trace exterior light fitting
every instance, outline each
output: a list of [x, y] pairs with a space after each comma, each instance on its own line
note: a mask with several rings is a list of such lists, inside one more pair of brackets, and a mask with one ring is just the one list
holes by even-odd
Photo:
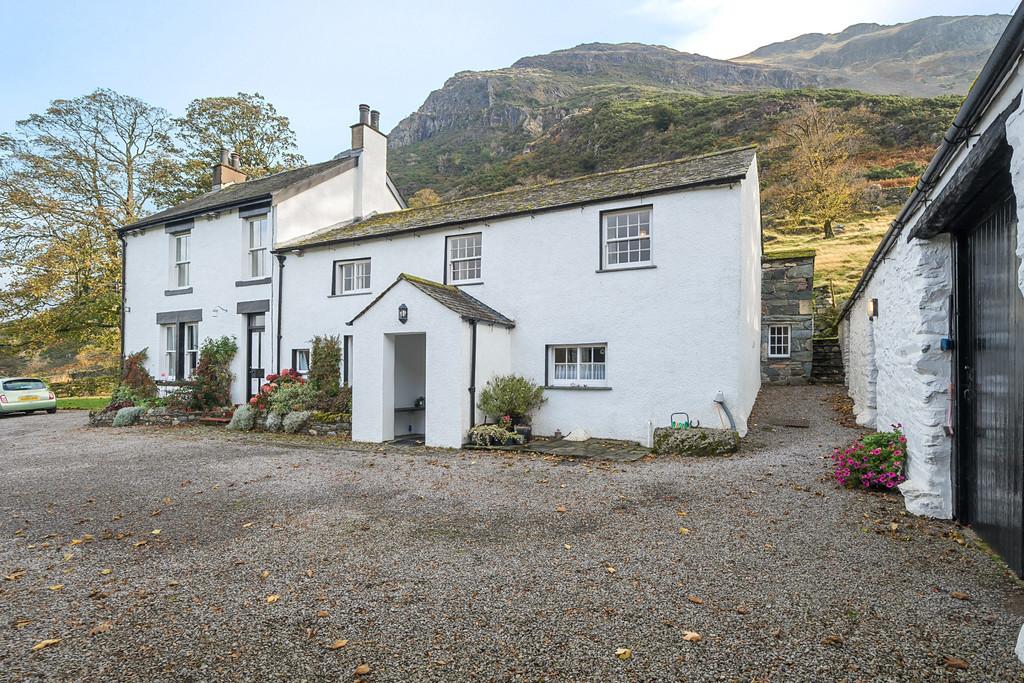
[[408, 309], [407, 305], [403, 303], [398, 308], [398, 319], [400, 323], [405, 324], [408, 319]]

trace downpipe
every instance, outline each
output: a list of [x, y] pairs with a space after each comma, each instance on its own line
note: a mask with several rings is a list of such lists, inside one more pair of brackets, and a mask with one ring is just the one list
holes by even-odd
[[714, 398], [714, 402], [723, 410], [729, 422], [731, 431], [737, 431], [734, 419], [728, 407], [725, 402], [725, 398], [722, 391], [718, 391]]

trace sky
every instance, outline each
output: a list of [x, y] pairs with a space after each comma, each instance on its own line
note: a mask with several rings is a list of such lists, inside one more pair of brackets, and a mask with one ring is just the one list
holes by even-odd
[[503, 68], [523, 56], [541, 54], [587, 42], [644, 42], [725, 59], [744, 54], [762, 45], [809, 32], [836, 32], [856, 22], [896, 23], [932, 15], [1012, 13], [1017, 3], [1007, 0], [859, 0], [850, 3], [825, 0], [621, 0], [488, 2], [479, 0], [320, 2], [309, 0], [198, 1], [0, 0], [4, 31], [0, 43], [0, 132], [12, 130], [18, 120], [45, 109], [52, 99], [77, 97], [103, 86], [135, 97], [179, 115], [193, 98], [258, 91], [290, 118], [302, 152], [310, 163], [323, 160], [349, 147], [349, 126], [356, 120], [358, 104], [364, 102], [381, 111], [381, 129], [389, 130], [457, 71]]

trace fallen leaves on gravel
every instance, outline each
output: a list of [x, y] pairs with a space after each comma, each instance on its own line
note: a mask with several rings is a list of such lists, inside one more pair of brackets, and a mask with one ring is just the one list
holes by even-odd
[[105, 569], [101, 569], [99, 573], [102, 575], [108, 575], [112, 573], [112, 569], [110, 568], [103, 568]]
[[615, 574], [616, 572], [616, 568], [610, 565], [609, 564], [606, 568], [607, 573], [611, 574]]
[[348, 644], [348, 639], [337, 639], [327, 646], [327, 649], [333, 650], [341, 648]]
[[566, 543], [565, 545], [564, 543], [564, 548], [567, 550], [571, 550], [573, 546], [570, 544]]
[[563, 505], [559, 505], [559, 506], [555, 508], [555, 511], [559, 513], [566, 513], [567, 511], [566, 507]]
[[618, 648], [615, 652], [616, 657], [624, 661], [629, 659], [632, 657], [632, 653], [631, 649], [627, 648]]
[[824, 645], [838, 646], [842, 646], [844, 642], [843, 638], [839, 635], [831, 634], [822, 639], [821, 643]]
[[966, 593], [958, 591], [954, 591], [950, 593], [951, 597], [958, 600], [967, 601], [971, 599], [969, 595]]
[[689, 529], [685, 527], [680, 527], [679, 530], [679, 534], [681, 535], [685, 535], [690, 533]]
[[248, 522], [244, 524], [241, 526], [244, 528], [251, 528], [254, 524], [254, 522]]
[[61, 642], [62, 638], [55, 638], [51, 639], [45, 639], [37, 643], [32, 647], [32, 651], [38, 651], [50, 646], [55, 645]]
[[688, 601], [694, 604], [700, 605], [704, 604], [703, 599], [694, 595], [690, 595], [686, 597]]
[[324, 618], [329, 617], [329, 612], [326, 610], [321, 610], [316, 613], [316, 616], [320, 618]]
[[8, 581], [14, 581], [18, 580], [26, 575], [26, 571], [21, 569], [17, 569], [10, 573], [11, 574], [4, 575], [4, 579]]
[[355, 668], [355, 675], [364, 675], [370, 673], [370, 667], [366, 664], [361, 664]]
[[14, 624], [15, 628], [20, 629], [25, 627], [31, 624], [32, 620], [23, 618], [16, 620]]
[[269, 604], [273, 604], [280, 600], [280, 595], [276, 594], [272, 594], [274, 595], [269, 595], [266, 599], [266, 603]]
[[49, 588], [52, 591], [58, 591], [64, 588], [64, 584], [53, 584], [55, 585], [50, 585]]
[[700, 642], [702, 639], [699, 633], [691, 631], [685, 631], [683, 636], [683, 640], [690, 642]]
[[158, 535], [160, 535], [161, 531], [161, 529], [157, 528], [158, 529], [153, 529], [150, 533], [155, 536]]
[[133, 544], [133, 547], [137, 547], [136, 548], [144, 546], [148, 544], [148, 540], [139, 540]]
[[968, 663], [964, 660], [960, 658], [954, 657], [948, 655], [944, 657], [944, 664], [947, 668], [956, 669], [968, 669]]
[[111, 621], [104, 621], [99, 623], [88, 631], [88, 635], [93, 636], [101, 634], [106, 632], [110, 630], [113, 625]]

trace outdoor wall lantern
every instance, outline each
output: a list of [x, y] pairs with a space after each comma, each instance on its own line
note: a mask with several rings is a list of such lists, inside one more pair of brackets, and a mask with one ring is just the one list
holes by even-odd
[[874, 319], [878, 317], [878, 298], [873, 298], [868, 301], [868, 313], [869, 319]]
[[403, 303], [398, 308], [398, 319], [400, 323], [405, 324], [408, 319], [408, 309], [407, 305]]

